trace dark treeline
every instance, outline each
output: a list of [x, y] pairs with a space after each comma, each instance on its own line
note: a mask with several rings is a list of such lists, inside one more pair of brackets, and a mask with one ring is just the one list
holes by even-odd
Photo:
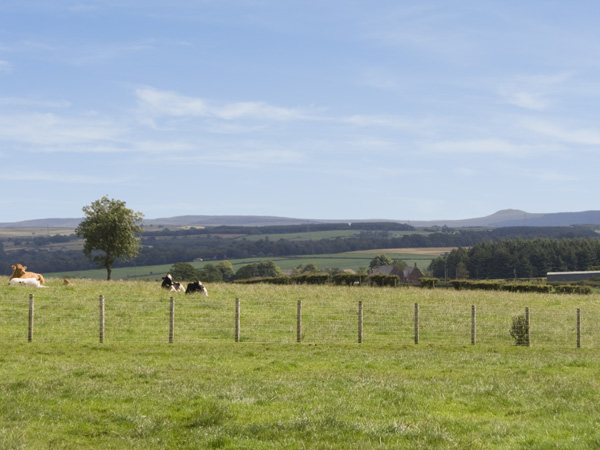
[[287, 234], [307, 232], [349, 230], [364, 231], [415, 231], [414, 227], [408, 224], [391, 222], [361, 222], [357, 223], [330, 223], [326, 224], [312, 223], [292, 225], [250, 226], [218, 226], [202, 228], [191, 227], [188, 229], [178, 229], [172, 230], [168, 228], [164, 228], [157, 230], [146, 229], [144, 234], [148, 236], [168, 236], [217, 235], [254, 235], [277, 234]]
[[[365, 227], [354, 236], [312, 240], [274, 240], [266, 238], [257, 240], [222, 238], [218, 234], [251, 234], [248, 229], [259, 228], [262, 235], [266, 228], [272, 233], [287, 230], [306, 231], [308, 225], [314, 232], [316, 227], [348, 227], [348, 224], [314, 224], [298, 226], [256, 227], [214, 227], [203, 229], [191, 229], [172, 232], [166, 229], [159, 232], [145, 232], [142, 237], [143, 249], [135, 260], [127, 262], [117, 262], [114, 267], [171, 264], [196, 260], [216, 260], [246, 258], [263, 258], [282, 256], [331, 254], [350, 251], [389, 248], [446, 247], [471, 247], [483, 242], [494, 242], [519, 239], [524, 240], [537, 238], [556, 239], [594, 238], [598, 236], [590, 227], [514, 227], [485, 230], [467, 229], [455, 230], [444, 227], [430, 234], [409, 234], [399, 237], [390, 237], [389, 231], [397, 231], [396, 226], [406, 227], [406, 224], [380, 223], [375, 228], [373, 223], [351, 224], [352, 228]], [[0, 241], [0, 274], [11, 274], [11, 265], [18, 262], [29, 266], [30, 270], [38, 272], [53, 272], [91, 269], [96, 267], [80, 250], [66, 250], [52, 251], [38, 247], [43, 244], [63, 242], [77, 238], [73, 235], [68, 237], [19, 237], [19, 241], [29, 241], [32, 246], [19, 250], [5, 251]], [[539, 271], [522, 269], [518, 266], [519, 276], [537, 276]], [[486, 272], [468, 269], [471, 276], [484, 278], [489, 277]]]
[[434, 277], [451, 279], [456, 278], [495, 279], [545, 277], [548, 272], [561, 271], [584, 271], [600, 266], [600, 239], [596, 238], [554, 239], [538, 239], [529, 240], [507, 240], [495, 242], [481, 242], [469, 249], [461, 248], [455, 250], [432, 261], [430, 268]]

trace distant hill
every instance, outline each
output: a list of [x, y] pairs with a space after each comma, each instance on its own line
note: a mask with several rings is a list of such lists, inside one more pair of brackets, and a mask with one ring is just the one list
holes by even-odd
[[495, 228], [517, 226], [559, 226], [582, 225], [600, 225], [600, 211], [569, 212], [553, 213], [529, 213], [521, 210], [509, 209], [505, 209], [497, 212], [489, 216], [478, 218], [455, 220], [413, 221], [408, 221], [411, 225], [419, 227], [426, 226], [447, 226], [452, 228], [463, 227], [493, 227]]
[[[529, 213], [524, 211], [512, 209], [506, 209], [485, 217], [455, 220], [436, 220], [426, 221], [404, 220], [386, 220], [382, 219], [362, 220], [347, 219], [331, 220], [305, 219], [270, 216], [240, 216], [228, 215], [224, 216], [192, 215], [178, 216], [167, 218], [148, 219], [143, 222], [148, 226], [216, 226], [220, 225], [245, 226], [292, 225], [315, 223], [330, 223], [393, 222], [406, 223], [418, 227], [430, 226], [467, 227], [490, 227], [494, 228], [516, 226], [564, 226], [588, 224], [593, 225], [600, 225], [600, 211], [567, 212], [553, 213]], [[6, 223], [0, 223], [0, 228], [19, 227], [53, 227], [76, 228], [83, 218], [48, 218]]]

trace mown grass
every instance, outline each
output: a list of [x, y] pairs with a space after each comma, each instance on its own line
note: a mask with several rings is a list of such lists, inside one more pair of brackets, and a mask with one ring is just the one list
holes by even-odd
[[[440, 290], [267, 286], [208, 285], [210, 298], [177, 296], [175, 343], [167, 344], [169, 294], [160, 290], [156, 283], [79, 281], [74, 288], [62, 287], [59, 280], [49, 279], [49, 288], [35, 291], [35, 341], [27, 343], [27, 290], [6, 286], [6, 278], [0, 280], [0, 449], [68, 448], [135, 449], [187, 448], [192, 449], [382, 449], [386, 448], [555, 449], [599, 448], [600, 355], [595, 344], [599, 297], [460, 292]], [[507, 332], [511, 315], [527, 305], [532, 311], [533, 347], [514, 347]], [[578, 307], [587, 313], [583, 348], [575, 349], [571, 325], [560, 325], [560, 318]], [[98, 344], [97, 297], [101, 294], [106, 297], [106, 343]], [[304, 301], [305, 342], [295, 343], [295, 309], [297, 300]], [[233, 299], [242, 301], [242, 343], [233, 342]], [[417, 300], [421, 308], [421, 344], [412, 344], [412, 307]], [[365, 304], [365, 341], [356, 343], [356, 302]], [[478, 304], [478, 345], [470, 346], [470, 304]], [[565, 333], [569, 339], [554, 341]]]

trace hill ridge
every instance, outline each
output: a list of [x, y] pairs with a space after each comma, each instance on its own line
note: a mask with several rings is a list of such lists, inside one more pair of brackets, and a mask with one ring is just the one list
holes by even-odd
[[[297, 225], [301, 224], [387, 222], [405, 223], [415, 226], [482, 227], [542, 226], [600, 225], [600, 210], [591, 210], [578, 212], [532, 213], [516, 209], [504, 209], [483, 217], [462, 219], [438, 220], [403, 220], [381, 219], [309, 219], [272, 216], [246, 215], [185, 215], [144, 220], [145, 226], [217, 226], [221, 225], [240, 226]], [[46, 218], [12, 222], [0, 223], [0, 228], [60, 227], [75, 228], [84, 218]]]

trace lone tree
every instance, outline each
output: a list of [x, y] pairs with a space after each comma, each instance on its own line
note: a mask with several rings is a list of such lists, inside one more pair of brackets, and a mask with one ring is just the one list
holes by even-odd
[[141, 249], [140, 239], [135, 236], [143, 231], [141, 225], [144, 215], [134, 211], [125, 207], [125, 202], [109, 198], [105, 195], [102, 199], [94, 201], [91, 205], [82, 208], [86, 217], [76, 228], [75, 233], [83, 238], [85, 242], [83, 251], [86, 257], [93, 259], [99, 267], [104, 267], [107, 271], [107, 280], [111, 280], [112, 268], [116, 259], [127, 260], [135, 258]]

